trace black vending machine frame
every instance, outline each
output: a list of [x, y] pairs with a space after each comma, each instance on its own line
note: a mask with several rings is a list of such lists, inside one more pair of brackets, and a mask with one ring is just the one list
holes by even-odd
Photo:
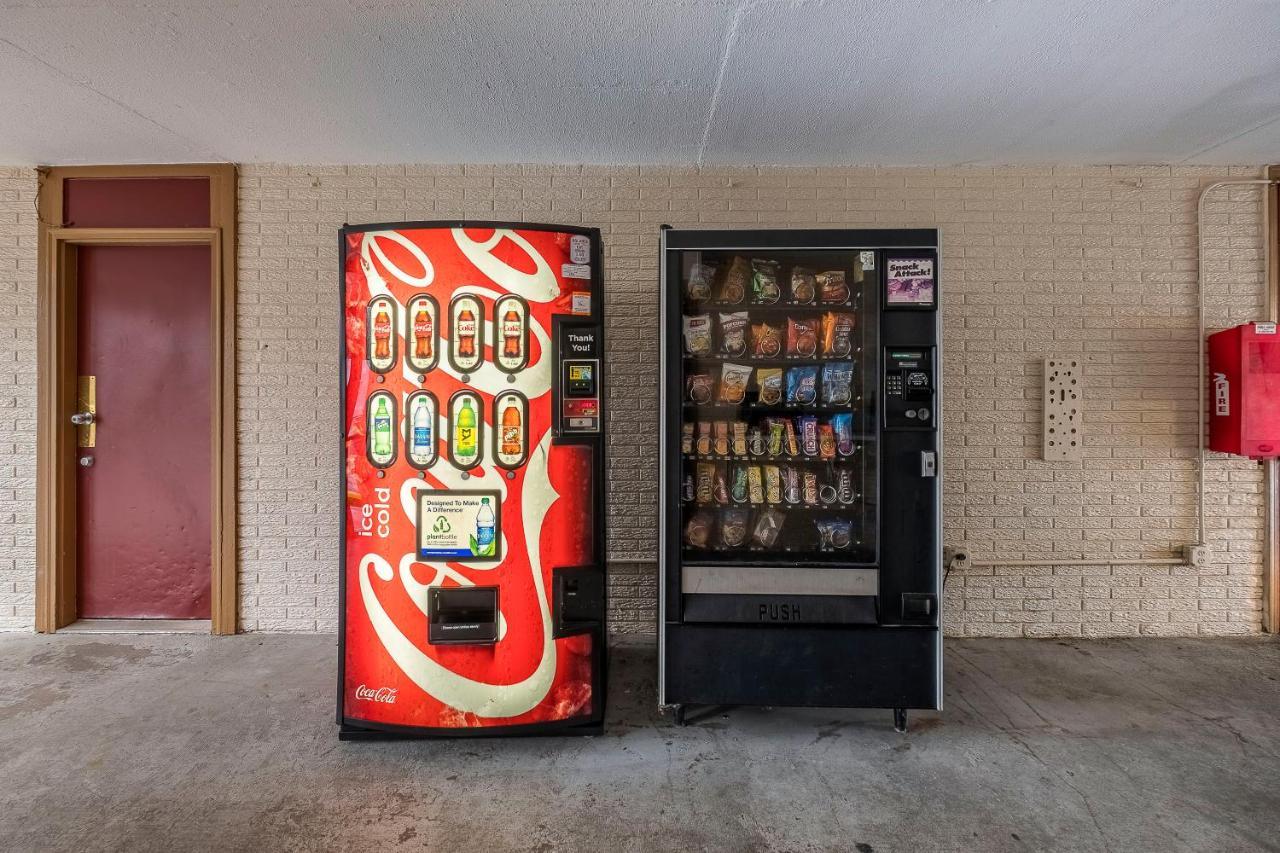
[[[938, 232], [932, 229], [677, 230], [664, 225], [661, 236], [661, 417], [658, 618], [660, 708], [673, 710], [680, 724], [689, 705], [736, 705], [887, 708], [895, 711], [895, 728], [905, 729], [907, 709], [942, 708], [941, 354]], [[875, 344], [875, 387], [863, 390], [872, 396], [879, 467], [878, 542], [874, 595], [841, 593], [813, 608], [818, 597], [804, 596], [799, 612], [817, 616], [795, 619], [787, 605], [798, 596], [783, 593], [724, 596], [739, 606], [708, 615], [703, 607], [689, 620], [683, 583], [680, 421], [683, 408], [682, 253], [690, 251], [753, 253], [804, 251], [875, 252], [875, 270], [864, 279], [865, 317], [879, 323]], [[885, 370], [890, 353], [899, 364], [905, 352], [919, 350], [932, 385], [930, 426], [920, 427], [916, 412], [886, 424]], [[934, 296], [932, 305], [887, 305], [885, 259], [897, 257], [933, 259]], [[823, 573], [867, 569], [867, 563], [823, 564]]]
[[[356, 224], [344, 223], [338, 234], [338, 391], [338, 494], [341, 519], [338, 576], [338, 667], [336, 690], [336, 718], [339, 740], [372, 740], [597, 735], [603, 732], [608, 683], [607, 508], [607, 439], [606, 426], [607, 370], [603, 355], [606, 346], [602, 235], [600, 228], [577, 225], [483, 220], [431, 220]], [[593, 447], [593, 481], [592, 485], [593, 531], [592, 566], [555, 567], [547, 594], [552, 595], [553, 634], [556, 638], [584, 633], [591, 634], [596, 652], [592, 663], [593, 697], [598, 696], [589, 715], [563, 720], [518, 725], [445, 728], [390, 725], [348, 718], [344, 714], [346, 639], [347, 522], [346, 513], [346, 270], [348, 235], [370, 231], [421, 229], [501, 229], [554, 232], [587, 236], [590, 240], [591, 288], [591, 313], [579, 317], [553, 316], [551, 358], [560, 362], [559, 335], [561, 321], [592, 326], [600, 358], [598, 381], [600, 428], [597, 433], [566, 435], [560, 432], [559, 368], [553, 381], [552, 444], [583, 444]], [[591, 596], [598, 598], [598, 608], [592, 601], [587, 608], [599, 616], [567, 624], [558, 610], [556, 599], [574, 576], [587, 580]]]

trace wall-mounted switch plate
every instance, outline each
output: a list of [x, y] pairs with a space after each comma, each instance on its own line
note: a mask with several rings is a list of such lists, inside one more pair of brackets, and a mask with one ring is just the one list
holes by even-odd
[[1043, 456], [1045, 461], [1079, 461], [1083, 458], [1082, 447], [1082, 394], [1081, 367], [1079, 361], [1047, 359], [1044, 361]]

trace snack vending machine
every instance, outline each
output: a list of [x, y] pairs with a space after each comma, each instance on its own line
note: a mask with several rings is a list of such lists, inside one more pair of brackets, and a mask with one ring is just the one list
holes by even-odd
[[601, 249], [598, 229], [519, 223], [420, 222], [343, 227], [340, 233], [341, 294], [342, 512], [338, 718], [341, 738], [399, 735], [473, 735], [599, 731], [605, 698], [604, 470]]
[[681, 723], [687, 705], [860, 706], [894, 708], [896, 727], [904, 728], [908, 708], [937, 709], [941, 702], [941, 592], [938, 274], [937, 234], [935, 230], [690, 231], [662, 231], [663, 345], [661, 532], [659, 611], [660, 705], [673, 708]]

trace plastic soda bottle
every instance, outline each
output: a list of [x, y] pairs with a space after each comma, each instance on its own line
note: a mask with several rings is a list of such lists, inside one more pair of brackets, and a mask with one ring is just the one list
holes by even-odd
[[389, 314], [385, 308], [380, 308], [375, 316], [373, 329], [375, 344], [374, 358], [379, 359], [389, 359], [391, 354], [390, 349], [391, 322]]
[[502, 412], [500, 451], [505, 455], [516, 456], [521, 453], [521, 416], [519, 408], [512, 404]]
[[419, 404], [414, 413], [412, 427], [412, 441], [411, 452], [417, 459], [424, 460], [430, 458], [432, 451], [432, 416], [430, 411], [431, 407], [424, 402]]
[[462, 407], [458, 414], [455, 429], [454, 454], [461, 460], [469, 460], [477, 455], [476, 430], [476, 416], [471, 404], [471, 400], [467, 398], [462, 400]]
[[473, 358], [476, 354], [476, 319], [470, 309], [464, 308], [458, 314], [455, 329], [458, 341], [457, 348], [457, 358]]
[[386, 397], [379, 397], [374, 411], [372, 427], [373, 437], [373, 453], [376, 457], [385, 458], [392, 455], [391, 433], [392, 433], [391, 417], [387, 407]]
[[429, 360], [432, 355], [432, 346], [433, 326], [430, 314], [425, 307], [420, 307], [416, 313], [413, 328], [415, 346], [414, 351], [414, 358], [423, 361]]
[[481, 505], [476, 518], [476, 531], [477, 553], [486, 555], [492, 553], [496, 534], [495, 527], [495, 518], [493, 510], [489, 502], [489, 497], [481, 498]]

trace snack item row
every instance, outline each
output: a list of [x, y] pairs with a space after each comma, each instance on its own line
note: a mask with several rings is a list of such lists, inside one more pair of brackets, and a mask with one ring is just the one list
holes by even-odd
[[693, 264], [686, 282], [686, 297], [693, 302], [718, 302], [730, 305], [740, 304], [749, 298], [753, 304], [770, 305], [779, 303], [785, 296], [788, 303], [801, 305], [847, 303], [851, 294], [844, 270], [815, 271], [805, 266], [793, 266], [784, 275], [781, 263], [767, 259], [751, 259], [736, 256], [723, 263], [702, 262]]
[[746, 504], [785, 504], [810, 506], [851, 505], [860, 498], [855, 472], [847, 466], [830, 467], [822, 471], [787, 465], [700, 461], [686, 471], [682, 485], [682, 501], [691, 504], [724, 506]]
[[792, 457], [806, 457], [827, 460], [854, 455], [858, 449], [853, 430], [853, 413], [841, 412], [826, 418], [810, 415], [791, 417], [766, 417], [755, 423], [739, 420], [731, 421], [725, 420], [686, 422], [682, 425], [681, 450], [685, 456]]
[[689, 314], [683, 316], [684, 354], [695, 357], [725, 356], [732, 357], [766, 358], [789, 357], [800, 358], [825, 357], [847, 357], [853, 353], [854, 313], [829, 311], [819, 315], [799, 315], [773, 321], [762, 320], [753, 324], [747, 311]]
[[793, 404], [810, 405], [820, 402], [825, 405], [844, 405], [853, 402], [854, 361], [841, 361], [815, 365], [805, 365], [790, 367], [755, 367], [749, 364], [725, 362], [717, 367], [686, 375], [686, 400], [699, 404], [740, 404], [746, 401], [754, 374], [757, 402], [766, 405]]
[[[746, 547], [760, 549], [771, 549], [778, 545], [780, 536], [788, 520], [788, 513], [771, 506], [755, 511], [737, 506], [717, 511], [704, 509], [691, 514], [684, 526], [684, 542], [687, 547], [695, 549], [734, 549]], [[853, 520], [837, 517], [811, 518], [807, 538], [803, 531], [797, 531], [797, 536], [805, 538], [807, 544], [816, 545], [818, 550], [846, 550], [854, 543]], [[804, 520], [796, 520], [792, 525], [805, 524]]]

